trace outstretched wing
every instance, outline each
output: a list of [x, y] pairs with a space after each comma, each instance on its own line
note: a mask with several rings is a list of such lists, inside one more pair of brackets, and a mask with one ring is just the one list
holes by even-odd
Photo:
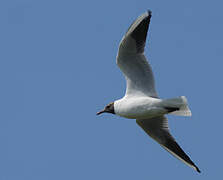
[[157, 117], [149, 119], [140, 120], [136, 120], [137, 124], [151, 137], [159, 143], [162, 147], [173, 155], [180, 160], [197, 171], [200, 172], [199, 168], [193, 163], [193, 162], [181, 148], [177, 143], [173, 137], [171, 135], [168, 128], [168, 121], [166, 117], [162, 116], [158, 117]]
[[126, 94], [130, 95], [132, 94], [136, 95], [137, 94], [141, 94], [153, 97], [158, 97], [155, 89], [153, 73], [151, 68], [149, 64], [144, 55], [144, 49], [146, 41], [147, 33], [149, 27], [151, 16], [151, 11], [148, 11], [136, 19], [129, 28], [122, 40], [120, 44], [118, 53], [117, 58], [117, 64], [121, 70], [124, 74], [127, 82]]

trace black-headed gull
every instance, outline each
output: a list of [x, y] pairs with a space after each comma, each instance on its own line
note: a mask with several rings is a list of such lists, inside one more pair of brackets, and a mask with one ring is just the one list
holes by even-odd
[[105, 112], [119, 115], [120, 116], [131, 119], [136, 119], [137, 124], [151, 137], [155, 140], [165, 149], [177, 158], [200, 173], [199, 169], [180, 147], [170, 133], [168, 127], [168, 123], [167, 118], [163, 115], [167, 114], [171, 114], [183, 116], [191, 116], [191, 112], [188, 106], [186, 97], [182, 96], [177, 98], [167, 99], [161, 99], [159, 98], [155, 89], [153, 73], [149, 64], [144, 55], [144, 50], [146, 39], [151, 17], [151, 11], [148, 11], [137, 18], [131, 25], [120, 43], [116, 63], [124, 74], [127, 84], [126, 93], [124, 97], [109, 104], [101, 111], [96, 114], [98, 115]]

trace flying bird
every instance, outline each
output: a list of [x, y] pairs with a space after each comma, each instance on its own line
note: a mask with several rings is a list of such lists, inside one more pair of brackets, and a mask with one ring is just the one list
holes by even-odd
[[153, 73], [151, 68], [144, 54], [144, 50], [146, 41], [147, 33], [152, 15], [150, 10], [149, 10], [137, 18], [131, 25], [122, 39], [119, 46], [116, 62], [118, 66], [124, 74], [127, 83], [126, 92], [124, 97], [109, 104], [101, 111], [96, 114], [98, 115], [104, 113], [110, 113], [131, 119], [136, 119], [136, 123], [153, 139], [159, 143], [164, 149], [180, 160], [200, 173], [200, 170], [178, 144], [174, 138], [170, 133], [168, 126], [168, 121], [165, 115], [170, 114], [182, 116], [191, 116], [191, 112], [188, 106], [186, 97], [184, 96], [168, 99], [161, 99], [156, 92]]

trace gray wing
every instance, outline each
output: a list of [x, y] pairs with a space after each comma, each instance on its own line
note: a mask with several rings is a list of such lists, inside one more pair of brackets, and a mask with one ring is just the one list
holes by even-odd
[[126, 94], [141, 94], [153, 97], [158, 97], [155, 89], [153, 73], [151, 68], [146, 59], [144, 55], [144, 50], [146, 39], [151, 17], [151, 11], [148, 11], [136, 19], [129, 28], [122, 40], [119, 46], [119, 49], [117, 57], [117, 64], [121, 70], [124, 74], [127, 82]]
[[199, 168], [193, 163], [193, 162], [181, 148], [177, 143], [173, 137], [171, 135], [168, 128], [168, 121], [166, 117], [162, 116], [158, 117], [156, 117], [151, 119], [143, 120], [136, 120], [137, 124], [151, 137], [159, 143], [162, 147], [173, 155], [180, 160], [197, 171], [200, 172]]

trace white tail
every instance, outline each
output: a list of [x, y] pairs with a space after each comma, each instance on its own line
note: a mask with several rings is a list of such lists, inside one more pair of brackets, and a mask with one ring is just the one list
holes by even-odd
[[180, 110], [176, 111], [169, 113], [170, 114], [181, 116], [191, 116], [192, 114], [188, 106], [186, 97], [184, 96], [180, 96], [182, 97], [169, 99], [164, 100], [164, 106], [171, 107], [178, 107], [179, 109]]

